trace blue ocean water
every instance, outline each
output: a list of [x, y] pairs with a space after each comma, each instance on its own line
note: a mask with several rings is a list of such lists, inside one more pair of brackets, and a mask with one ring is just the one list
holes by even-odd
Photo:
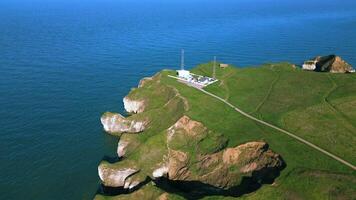
[[287, 61], [299, 64], [304, 60], [314, 56], [334, 53], [340, 55], [356, 67], [356, 0], [304, 0], [300, 1], [284, 0], [169, 0], [86, 0], [0, 0], [0, 186], [0, 199], [90, 199], [94, 196], [98, 186], [97, 166], [104, 155], [115, 156], [117, 139], [103, 133], [99, 118], [104, 111], [123, 112], [122, 98], [137, 84], [140, 78], [151, 75], [164, 68], [174, 69], [179, 67], [180, 49], [184, 48], [186, 53], [186, 62], [189, 67], [211, 60], [215, 54], [220, 61], [240, 66], [250, 66], [268, 62]]

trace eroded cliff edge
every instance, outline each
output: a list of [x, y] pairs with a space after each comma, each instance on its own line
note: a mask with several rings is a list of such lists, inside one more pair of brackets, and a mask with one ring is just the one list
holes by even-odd
[[212, 131], [197, 119], [189, 118], [190, 105], [186, 98], [179, 93], [178, 89], [167, 84], [162, 81], [162, 72], [152, 77], [141, 80], [139, 87], [132, 90], [124, 99], [124, 107], [130, 115], [126, 118], [117, 113], [104, 113], [101, 119], [104, 130], [109, 133], [120, 137], [117, 150], [120, 161], [116, 162], [102, 161], [98, 167], [98, 173], [103, 185], [101, 194], [95, 197], [99, 198], [103, 195], [116, 195], [115, 190], [130, 194], [133, 191], [138, 190], [147, 191], [141, 187], [153, 183], [164, 191], [168, 188], [174, 188], [179, 191], [186, 192], [196, 196], [212, 194], [219, 194], [235, 196], [241, 195], [246, 188], [253, 188], [257, 185], [272, 182], [284, 165], [282, 157], [271, 150], [266, 142], [260, 141], [251, 141], [230, 147], [228, 139], [223, 134]]

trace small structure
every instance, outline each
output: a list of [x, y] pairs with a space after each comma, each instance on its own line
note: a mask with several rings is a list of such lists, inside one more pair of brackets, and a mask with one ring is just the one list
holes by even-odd
[[176, 70], [177, 74], [177, 76], [174, 76], [168, 75], [169, 77], [174, 78], [191, 86], [199, 88], [202, 88], [218, 81], [215, 77], [215, 69], [216, 57], [214, 57], [213, 75], [214, 77], [213, 78], [205, 76], [199, 75], [192, 73], [189, 71], [184, 69], [185, 65], [184, 64], [184, 50], [182, 50], [181, 59], [181, 68], [180, 70]]
[[302, 69], [305, 70], [310, 70], [312, 71], [316, 69], [316, 67], [317, 59], [313, 59], [315, 60], [311, 60], [305, 61], [303, 65], [302, 64]]
[[211, 77], [201, 76], [196, 76], [195, 79], [196, 82], [204, 85], [207, 85], [211, 82], [215, 81], [217, 79], [209, 78]]
[[223, 69], [228, 67], [230, 65], [222, 63], [220, 64], [220, 68], [224, 68]]

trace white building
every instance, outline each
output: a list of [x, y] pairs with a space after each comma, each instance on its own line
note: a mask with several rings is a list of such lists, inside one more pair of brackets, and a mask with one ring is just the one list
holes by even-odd
[[181, 70], [177, 70], [178, 76], [180, 78], [186, 79], [190, 79], [192, 77], [190, 73], [190, 71], [182, 69]]

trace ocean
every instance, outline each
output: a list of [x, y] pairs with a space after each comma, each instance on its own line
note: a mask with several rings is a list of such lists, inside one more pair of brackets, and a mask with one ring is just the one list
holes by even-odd
[[318, 55], [337, 54], [356, 67], [356, 0], [303, 0], [299, 1], [281, 0], [147, 0], [0, 0], [0, 187], [0, 199], [34, 199], [38, 200], [63, 199], [93, 199], [100, 183], [97, 173], [97, 167], [103, 156], [115, 156], [118, 139], [103, 132], [99, 117], [104, 111], [124, 112], [122, 99], [132, 87], [136, 87], [141, 77], [150, 76], [163, 69], [179, 69], [181, 49], [185, 49], [185, 61], [188, 69], [200, 63], [211, 61], [215, 55], [219, 61], [241, 67], [255, 66], [263, 63], [286, 61], [300, 64], [305, 60]]

